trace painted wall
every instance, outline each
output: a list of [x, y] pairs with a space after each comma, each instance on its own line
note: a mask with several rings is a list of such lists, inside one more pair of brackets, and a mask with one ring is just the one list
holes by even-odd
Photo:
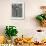
[[36, 15], [41, 13], [40, 6], [42, 5], [46, 5], [46, 0], [14, 0], [16, 1], [20, 1], [25, 3], [25, 19], [23, 20], [12, 20], [11, 17], [11, 11], [12, 13], [11, 8], [11, 0], [0, 0], [0, 34], [2, 32], [3, 34], [5, 26], [8, 25], [15, 25], [17, 27], [18, 31], [19, 31], [18, 36], [21, 36], [23, 34], [25, 36], [32, 36], [30, 35], [36, 32], [36, 29], [42, 29], [46, 30], [46, 29], [39, 26], [35, 18]]

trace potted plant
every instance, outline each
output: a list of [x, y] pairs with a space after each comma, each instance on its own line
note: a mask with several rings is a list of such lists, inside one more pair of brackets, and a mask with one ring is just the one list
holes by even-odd
[[39, 21], [41, 25], [41, 26], [46, 27], [46, 6], [42, 6], [40, 7], [42, 11], [42, 14], [36, 16], [36, 19], [39, 20]]
[[5, 30], [5, 34], [8, 38], [8, 42], [10, 42], [12, 37], [13, 36], [17, 36], [18, 31], [17, 30], [15, 26], [6, 26]]
[[35, 17], [37, 18], [35, 19], [39, 20], [39, 21], [41, 25], [41, 26], [46, 27], [46, 14], [42, 14]]

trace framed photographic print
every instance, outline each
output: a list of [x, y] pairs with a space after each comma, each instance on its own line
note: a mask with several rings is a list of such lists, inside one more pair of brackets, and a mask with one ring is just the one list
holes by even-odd
[[12, 3], [12, 19], [24, 19], [24, 2], [14, 2], [16, 3]]

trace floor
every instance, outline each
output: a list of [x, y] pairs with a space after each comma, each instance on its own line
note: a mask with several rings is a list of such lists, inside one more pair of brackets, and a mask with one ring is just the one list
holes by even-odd
[[14, 45], [17, 46], [46, 46], [46, 44], [42, 45], [38, 45], [28, 44], [25, 44], [21, 45]]

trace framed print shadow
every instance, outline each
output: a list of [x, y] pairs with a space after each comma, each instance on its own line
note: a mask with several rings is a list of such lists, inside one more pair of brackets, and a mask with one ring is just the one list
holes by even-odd
[[12, 3], [12, 17], [11, 15], [12, 19], [24, 19], [24, 2], [15, 2], [17, 3]]

